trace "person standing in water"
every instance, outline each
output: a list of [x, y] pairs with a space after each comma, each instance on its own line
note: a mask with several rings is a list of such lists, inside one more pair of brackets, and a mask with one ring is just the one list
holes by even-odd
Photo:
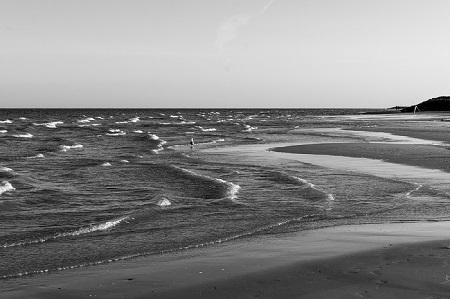
[[191, 138], [190, 145], [191, 149], [195, 148], [194, 147], [194, 143], [195, 145], [193, 138]]

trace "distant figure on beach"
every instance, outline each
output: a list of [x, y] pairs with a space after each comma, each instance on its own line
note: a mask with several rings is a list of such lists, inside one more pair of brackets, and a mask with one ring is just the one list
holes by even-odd
[[191, 138], [190, 145], [191, 149], [195, 148], [194, 147], [194, 143], [195, 145], [193, 138]]

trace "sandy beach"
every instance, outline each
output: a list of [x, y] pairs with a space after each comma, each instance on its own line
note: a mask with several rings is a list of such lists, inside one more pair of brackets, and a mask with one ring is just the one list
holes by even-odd
[[431, 298], [448, 298], [450, 278], [450, 241], [448, 235], [450, 222], [411, 223], [354, 225], [328, 228], [265, 239], [255, 238], [244, 244], [234, 242], [172, 255], [143, 258], [94, 267], [81, 268], [56, 274], [52, 273], [30, 278], [20, 285], [2, 283], [2, 298], [218, 298]]

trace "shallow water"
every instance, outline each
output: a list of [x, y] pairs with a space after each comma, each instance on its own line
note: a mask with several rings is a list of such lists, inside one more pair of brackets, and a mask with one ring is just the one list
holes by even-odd
[[[413, 167], [388, 164], [377, 161], [299, 155], [293, 158], [266, 150], [278, 144], [333, 142], [375, 142], [385, 142], [387, 135], [358, 133], [356, 127], [373, 125], [392, 120], [355, 117], [356, 110], [0, 110], [0, 143], [2, 150], [0, 162], [0, 277], [6, 281], [23, 279], [27, 276], [107, 263], [142, 256], [180, 251], [236, 240], [244, 242], [248, 236], [274, 235], [335, 225], [448, 219], [448, 174], [432, 170], [424, 171]], [[191, 150], [188, 143], [193, 137], [196, 144]], [[412, 145], [419, 140], [408, 140]]]

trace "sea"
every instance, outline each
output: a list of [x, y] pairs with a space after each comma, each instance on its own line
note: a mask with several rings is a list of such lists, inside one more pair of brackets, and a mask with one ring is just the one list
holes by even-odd
[[404, 169], [399, 165], [389, 165], [387, 173], [376, 173], [364, 161], [354, 158], [337, 165], [339, 159], [301, 156], [297, 160], [269, 150], [277, 146], [295, 144], [358, 142], [396, 142], [395, 136], [367, 135], [363, 129], [389, 120], [363, 114], [371, 109], [0, 109], [0, 280], [8, 281], [85, 267], [93, 267], [146, 256], [161, 255], [209, 247], [228, 242], [245, 242], [255, 237], [275, 236], [333, 226], [352, 224], [449, 220], [450, 187], [447, 180], [439, 181], [443, 171], [421, 179], [422, 172], [414, 167]]

